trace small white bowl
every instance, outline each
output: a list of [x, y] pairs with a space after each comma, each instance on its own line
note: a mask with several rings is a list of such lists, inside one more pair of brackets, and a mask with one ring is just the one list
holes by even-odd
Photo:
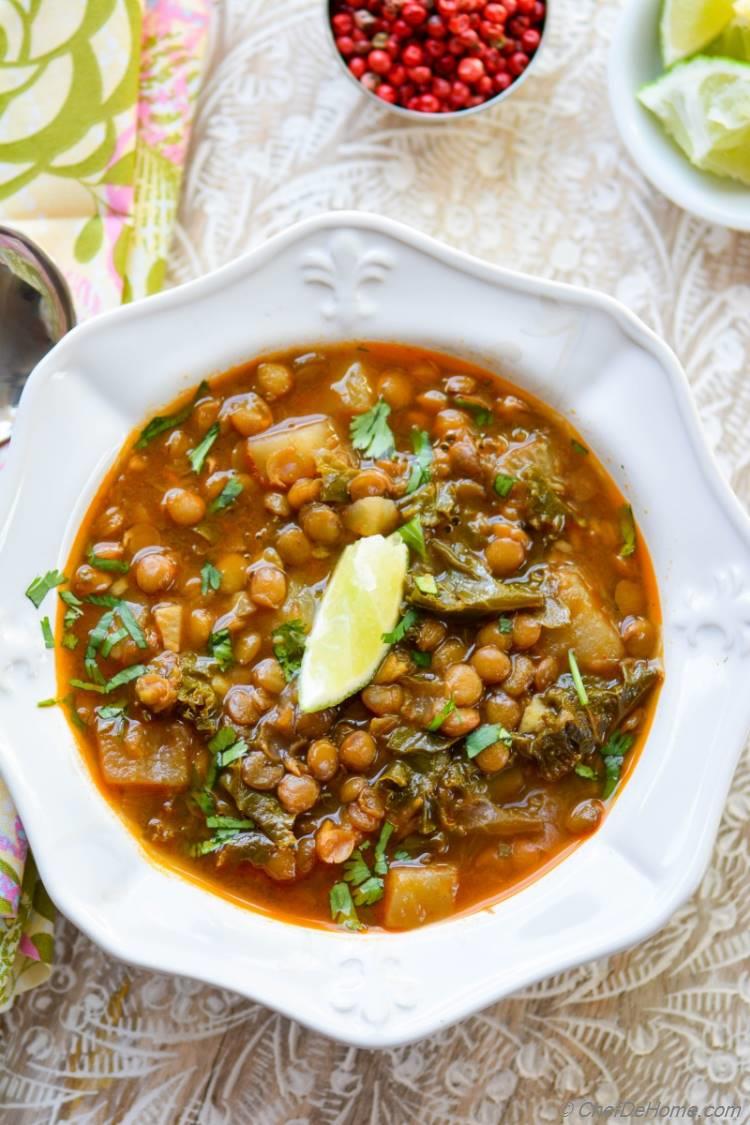
[[[385, 1047], [420, 1038], [541, 978], [643, 940], [686, 900], [705, 870], [729, 786], [750, 722], [750, 523], [715, 466], [700, 431], [684, 374], [670, 349], [623, 307], [605, 295], [502, 271], [373, 214], [335, 213], [302, 223], [206, 278], [93, 319], [69, 334], [37, 367], [24, 391], [0, 495], [0, 768], [18, 806], [46, 887], [62, 911], [98, 944], [128, 962], [182, 974], [242, 993], [334, 1038], [362, 1047]], [[235, 905], [151, 861], [135, 837], [97, 789], [60, 707], [37, 709], [37, 701], [57, 695], [53, 653], [45, 650], [37, 612], [23, 593], [35, 574], [66, 565], [71, 543], [99, 483], [132, 429], [190, 385], [266, 351], [355, 339], [394, 340], [465, 356], [505, 374], [571, 418], [630, 499], [653, 558], [662, 601], [666, 676], [647, 744], [602, 827], [555, 867], [512, 896], [488, 908], [410, 932], [354, 934], [304, 927]], [[41, 612], [54, 612], [50, 595]]]
[[664, 71], [659, 44], [660, 0], [628, 0], [616, 28], [609, 56], [609, 94], [612, 111], [622, 139], [633, 160], [654, 186], [677, 205], [709, 222], [740, 231], [750, 231], [750, 188], [732, 180], [722, 178], [695, 168], [662, 128], [657, 119], [637, 100], [637, 93], [644, 85], [657, 79]]

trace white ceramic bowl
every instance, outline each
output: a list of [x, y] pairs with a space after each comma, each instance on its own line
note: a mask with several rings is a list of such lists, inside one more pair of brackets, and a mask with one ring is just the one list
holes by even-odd
[[621, 137], [633, 160], [654, 186], [677, 205], [709, 222], [742, 231], [750, 231], [750, 187], [698, 170], [662, 129], [658, 121], [637, 99], [637, 94], [644, 84], [653, 81], [664, 72], [659, 45], [659, 21], [661, 0], [627, 0], [616, 28], [609, 56], [609, 92], [611, 108]]
[[[0, 767], [13, 792], [49, 893], [68, 917], [99, 944], [128, 962], [183, 974], [241, 992], [341, 1041], [368, 1047], [392, 1045], [426, 1035], [545, 975], [637, 942], [654, 930], [689, 896], [704, 871], [732, 775], [750, 720], [750, 528], [702, 439], [684, 375], [669, 349], [620, 305], [606, 296], [504, 272], [373, 215], [338, 213], [303, 223], [207, 278], [101, 317], [71, 332], [34, 372], [23, 397], [0, 505]], [[234, 905], [153, 864], [96, 789], [60, 709], [36, 709], [37, 701], [56, 694], [52, 654], [43, 647], [38, 615], [23, 594], [32, 576], [66, 562], [73, 536], [103, 474], [133, 427], [187, 386], [266, 350], [356, 338], [402, 341], [463, 355], [503, 372], [573, 419], [631, 499], [651, 550], [663, 598], [666, 678], [651, 732], [636, 769], [599, 832], [538, 881], [492, 908], [404, 934], [349, 934], [295, 926]]]

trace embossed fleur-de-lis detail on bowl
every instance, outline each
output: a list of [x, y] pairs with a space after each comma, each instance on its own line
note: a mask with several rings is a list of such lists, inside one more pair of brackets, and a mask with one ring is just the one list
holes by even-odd
[[399, 960], [391, 956], [383, 956], [366, 960], [358, 957], [349, 957], [338, 964], [330, 993], [332, 1007], [339, 1013], [352, 1015], [371, 1025], [380, 1026], [387, 1022], [395, 1009], [406, 1010], [413, 1009], [417, 1003], [417, 982], [403, 971]]
[[720, 637], [722, 647], [725, 652], [734, 653], [745, 659], [750, 653], [750, 574], [738, 565], [724, 568], [716, 573], [712, 584], [705, 588], [689, 590], [684, 600], [684, 609], [676, 618], [676, 627], [684, 634], [690, 646], [695, 646], [712, 634]]
[[302, 263], [302, 274], [306, 284], [322, 287], [325, 292], [321, 305], [321, 313], [326, 320], [335, 320], [342, 331], [353, 329], [359, 319], [370, 318], [378, 307], [369, 293], [372, 287], [383, 283], [395, 263], [392, 254], [380, 247], [374, 246], [367, 248], [360, 236], [350, 231], [342, 231], [332, 236], [326, 249], [309, 250], [304, 256]]

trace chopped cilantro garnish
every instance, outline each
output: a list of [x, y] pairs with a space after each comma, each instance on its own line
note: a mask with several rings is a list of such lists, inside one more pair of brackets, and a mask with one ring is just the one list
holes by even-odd
[[501, 616], [498, 621], [498, 628], [500, 633], [506, 635], [510, 634], [512, 632], [513, 624], [511, 618], [507, 616]]
[[421, 559], [426, 559], [426, 547], [422, 525], [419, 515], [414, 515], [412, 518], [398, 528], [399, 533], [408, 547], [418, 555]]
[[57, 570], [46, 572], [44, 576], [35, 578], [24, 593], [38, 610], [47, 594], [54, 588], [67, 580], [64, 574]]
[[[377, 875], [373, 875], [363, 857], [361, 848], [353, 853], [351, 859], [344, 864], [344, 880], [354, 888], [353, 901], [357, 906], [371, 905], [383, 898], [384, 888], [384, 880]], [[383, 860], [384, 872], [387, 868]]]
[[577, 695], [582, 706], [584, 707], [588, 706], [588, 697], [573, 648], [568, 650], [568, 661], [571, 674]]
[[210, 503], [208, 507], [208, 513], [214, 514], [225, 509], [235, 502], [244, 489], [243, 484], [236, 478], [232, 476], [227, 482], [221, 491]]
[[415, 576], [415, 582], [419, 590], [424, 594], [433, 595], [437, 593], [438, 589], [436, 581], [433, 575], [429, 574]]
[[116, 611], [124, 627], [137, 646], [142, 649], [147, 648], [147, 642], [144, 634], [140, 628], [127, 602], [112, 595], [91, 595], [86, 600], [91, 604], [108, 607]]
[[59, 597], [67, 607], [63, 619], [64, 633], [62, 639], [62, 646], [71, 651], [77, 647], [78, 638], [70, 631], [78, 619], [83, 615], [82, 602], [75, 594], [67, 590], [59, 591]]
[[142, 431], [135, 445], [136, 450], [145, 448], [150, 442], [163, 433], [180, 425], [188, 419], [197, 403], [210, 389], [207, 381], [202, 381], [193, 397], [185, 407], [171, 415], [159, 416], [152, 419]]
[[128, 632], [125, 628], [121, 628], [113, 633], [109, 633], [101, 646], [100, 650], [102, 657], [107, 658], [110, 654], [113, 648], [128, 637]]
[[594, 769], [590, 766], [579, 762], [575, 767], [574, 772], [580, 777], [589, 780], [597, 780], [598, 775]]
[[344, 879], [353, 886], [358, 886], [367, 880], [371, 875], [371, 871], [363, 857], [360, 849], [353, 851], [351, 858], [345, 862], [343, 872]]
[[622, 540], [622, 546], [619, 553], [621, 558], [626, 558], [633, 555], [635, 551], [637, 536], [635, 523], [631, 506], [626, 504], [620, 510], [620, 529]]
[[424, 484], [429, 482], [431, 478], [431, 465], [433, 458], [433, 452], [428, 433], [414, 427], [411, 432], [411, 441], [415, 459], [412, 463], [406, 489], [406, 494], [412, 493]]
[[391, 632], [382, 633], [382, 641], [387, 644], [396, 644], [403, 640], [409, 630], [416, 624], [419, 619], [419, 615], [416, 610], [409, 608], [404, 614]]
[[243, 829], [253, 829], [255, 826], [253, 821], [248, 819], [233, 818], [226, 816], [209, 816], [205, 819], [207, 828], [242, 830]]
[[209, 562], [206, 562], [201, 569], [201, 592], [203, 596], [207, 595], [209, 591], [217, 591], [221, 588], [222, 576], [220, 571]]
[[411, 861], [412, 857], [409, 852], [403, 849], [400, 849], [394, 853], [393, 860], [400, 862], [406, 862]]
[[210, 634], [208, 642], [208, 648], [211, 655], [218, 663], [221, 671], [226, 671], [234, 664], [234, 658], [231, 635], [226, 628]]
[[580, 455], [588, 455], [589, 451], [587, 447], [577, 440], [574, 437], [571, 441], [571, 446], [574, 452]]
[[300, 669], [306, 642], [306, 636], [304, 626], [301, 620], [296, 619], [286, 622], [274, 629], [271, 635], [274, 654], [279, 662], [287, 682], [291, 681]]
[[209, 789], [205, 789], [193, 790], [190, 795], [194, 803], [206, 818], [213, 813], [215, 806], [215, 799], [213, 794]]
[[87, 561], [89, 565], [101, 571], [123, 574], [127, 573], [130, 568], [130, 564], [123, 560], [111, 558], [106, 558], [95, 554], [92, 548], [89, 548], [87, 552]]
[[55, 698], [48, 698], [37, 703], [37, 708], [49, 708], [57, 705], [61, 701]]
[[494, 490], [502, 499], [508, 496], [516, 482], [516, 478], [505, 474], [498, 474], [495, 478], [493, 484]]
[[70, 651], [74, 651], [79, 642], [78, 638], [73, 634], [67, 631], [63, 636], [61, 642], [64, 648]]
[[411, 650], [411, 657], [416, 665], [419, 667], [425, 668], [430, 667], [432, 658], [431, 652], [422, 652], [418, 650]]
[[391, 452], [395, 447], [395, 439], [388, 423], [391, 407], [381, 399], [376, 405], [366, 412], [353, 418], [350, 425], [350, 433], [352, 445], [366, 457], [376, 460]]
[[456, 709], [456, 705], [452, 699], [449, 699], [440, 711], [428, 725], [427, 728], [430, 732], [435, 732], [439, 730], [445, 721]]
[[79, 690], [95, 692], [102, 694], [106, 694], [106, 689], [104, 685], [86, 681], [83, 681], [77, 678], [73, 678], [69, 681], [71, 686]]
[[465, 740], [465, 746], [468, 758], [472, 759], [488, 747], [500, 741], [504, 743], [508, 748], [512, 748], [512, 736], [509, 731], [500, 724], [484, 724], [470, 733]]
[[605, 773], [602, 795], [605, 799], [612, 795], [620, 780], [625, 756], [633, 745], [635, 739], [632, 735], [620, 732], [614, 732], [600, 751], [604, 761]]
[[201, 473], [205, 459], [219, 434], [219, 423], [214, 423], [197, 446], [189, 452], [188, 458], [195, 473]]
[[373, 867], [376, 874], [383, 876], [387, 873], [388, 865], [385, 853], [391, 837], [395, 829], [395, 825], [389, 821], [385, 821], [381, 830], [379, 838], [375, 846]]
[[479, 428], [493, 424], [494, 418], [492, 411], [485, 405], [480, 402], [476, 402], [462, 398], [454, 398], [455, 405], [471, 414]]
[[372, 905], [381, 899], [384, 894], [384, 882], [382, 878], [378, 876], [371, 876], [354, 890], [353, 899], [357, 906], [367, 906]]
[[99, 707], [96, 710], [98, 716], [104, 720], [120, 719], [124, 717], [126, 710], [126, 704], [112, 704]]
[[45, 646], [48, 649], [54, 649], [55, 646], [54, 637], [50, 623], [49, 617], [44, 617], [40, 623]]
[[246, 754], [248, 750], [247, 743], [241, 738], [236, 733], [231, 727], [222, 727], [209, 742], [209, 749], [216, 754], [216, 764], [220, 767], [226, 767]]
[[333, 921], [351, 930], [360, 930], [364, 928], [360, 922], [353, 902], [350, 889], [346, 882], [339, 882], [332, 886], [329, 897], [331, 916]]
[[140, 664], [128, 667], [124, 669], [111, 678], [106, 684], [106, 693], [108, 694], [117, 688], [125, 685], [145, 674], [147, 670], [146, 666]]

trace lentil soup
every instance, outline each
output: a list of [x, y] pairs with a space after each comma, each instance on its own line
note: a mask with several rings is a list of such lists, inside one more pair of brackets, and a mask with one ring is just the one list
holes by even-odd
[[[597, 828], [645, 738], [661, 680], [659, 607], [652, 566], [629, 507], [597, 459], [563, 418], [497, 376], [456, 359], [409, 347], [368, 342], [265, 357], [202, 384], [132, 436], [88, 511], [60, 585], [57, 629], [59, 692], [99, 788], [154, 857], [236, 902], [298, 922], [350, 928], [407, 929], [494, 901], [540, 873]], [[385, 654], [365, 687], [323, 710], [303, 712], [298, 697], [300, 663], [329, 580], [345, 550], [369, 536], [405, 544], [410, 549], [399, 620], [381, 636]]]

